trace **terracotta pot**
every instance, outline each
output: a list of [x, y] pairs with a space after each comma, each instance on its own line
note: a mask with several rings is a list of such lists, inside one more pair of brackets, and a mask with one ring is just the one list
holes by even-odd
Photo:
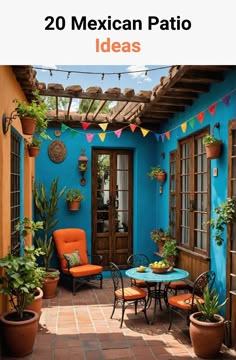
[[28, 146], [28, 152], [30, 157], [37, 157], [39, 153], [40, 147], [34, 146]]
[[[55, 278], [49, 277], [51, 276], [46, 276], [44, 279], [43, 287], [42, 288], [43, 294], [43, 298], [45, 299], [49, 299], [55, 297], [57, 293], [57, 289], [59, 278], [59, 276]], [[50, 272], [53, 272], [53, 269], [51, 269]]]
[[222, 142], [220, 142], [213, 144], [209, 145], [205, 145], [206, 153], [207, 160], [208, 159], [215, 159], [220, 157], [221, 153], [222, 146]]
[[32, 135], [34, 134], [37, 122], [38, 121], [34, 118], [26, 116], [20, 118], [22, 129], [23, 134], [28, 135]]
[[189, 330], [190, 332], [190, 336], [194, 352], [198, 357], [210, 359], [216, 359], [221, 348], [224, 338], [224, 318], [218, 314], [214, 316], [218, 321], [213, 323], [200, 321], [199, 322], [198, 318], [201, 314], [201, 312], [197, 312], [190, 315], [190, 326]]
[[161, 182], [165, 182], [166, 180], [166, 172], [164, 171], [159, 172], [157, 175], [156, 173], [156, 177], [157, 181]]
[[80, 200], [75, 200], [73, 201], [68, 201], [68, 208], [69, 210], [73, 210], [74, 211], [79, 210], [80, 206]]
[[39, 314], [30, 310], [24, 311], [24, 313], [28, 319], [20, 321], [14, 320], [15, 311], [3, 313], [0, 318], [1, 324], [2, 324], [3, 350], [7, 355], [17, 357], [23, 357], [28, 355], [32, 353], [35, 340], [38, 328]]
[[41, 314], [42, 302], [43, 297], [43, 293], [42, 289], [38, 288], [37, 289], [35, 292], [35, 297], [32, 303], [27, 304], [26, 307], [27, 310], [31, 310], [36, 312], [40, 315]]
[[164, 238], [161, 240], [157, 241], [158, 251], [161, 255], [162, 253], [163, 247], [165, 243], [166, 239]]

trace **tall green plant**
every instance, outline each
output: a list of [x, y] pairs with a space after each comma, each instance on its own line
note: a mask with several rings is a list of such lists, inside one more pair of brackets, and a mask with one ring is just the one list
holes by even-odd
[[55, 178], [52, 183], [48, 195], [46, 190], [45, 185], [40, 181], [38, 185], [34, 184], [33, 191], [33, 196], [35, 208], [36, 212], [40, 218], [43, 222], [43, 235], [35, 239], [36, 245], [45, 253], [42, 257], [43, 265], [46, 271], [48, 272], [50, 267], [50, 262], [53, 255], [54, 248], [54, 244], [51, 236], [52, 230], [57, 224], [59, 219], [55, 217], [59, 209], [58, 206], [59, 199], [61, 198], [64, 193], [66, 187], [59, 191], [58, 188], [58, 178]]

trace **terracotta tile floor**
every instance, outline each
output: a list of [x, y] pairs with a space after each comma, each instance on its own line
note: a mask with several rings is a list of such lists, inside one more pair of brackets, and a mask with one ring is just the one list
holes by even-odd
[[[113, 286], [111, 280], [105, 278], [102, 290], [91, 286], [82, 286], [76, 296], [72, 295], [71, 291], [63, 287], [59, 287], [57, 296], [52, 299], [44, 299], [38, 332], [33, 353], [23, 359], [30, 360], [101, 360], [118, 359], [151, 360], [188, 359], [197, 358], [193, 352], [188, 334], [188, 329], [185, 323], [179, 316], [175, 317], [171, 332], [167, 331], [169, 320], [166, 308], [163, 303], [163, 312], [158, 309], [156, 322], [152, 325], [146, 324], [143, 313], [134, 314], [134, 310], [132, 306], [126, 309], [125, 318], [122, 329], [120, 329], [120, 322], [121, 308], [116, 309], [113, 319], [110, 319], [113, 300]], [[236, 352], [223, 346], [218, 359], [236, 358]], [[1, 360], [15, 359], [2, 355]], [[151, 319], [152, 305], [148, 311], [148, 315]]]

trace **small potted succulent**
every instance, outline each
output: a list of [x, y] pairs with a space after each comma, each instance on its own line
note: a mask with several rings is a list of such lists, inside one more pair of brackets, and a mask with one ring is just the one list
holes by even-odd
[[203, 138], [203, 145], [205, 145], [207, 159], [214, 159], [219, 158], [221, 154], [222, 144], [222, 140], [216, 138], [211, 134], [207, 133]]
[[69, 189], [66, 193], [66, 195], [65, 195], [69, 210], [79, 210], [81, 202], [84, 200], [84, 194], [78, 189]]
[[151, 169], [149, 173], [147, 174], [148, 176], [151, 180], [155, 179], [160, 182], [165, 182], [166, 178], [167, 175], [165, 170], [161, 169], [160, 165], [156, 165], [158, 166], [151, 167]]

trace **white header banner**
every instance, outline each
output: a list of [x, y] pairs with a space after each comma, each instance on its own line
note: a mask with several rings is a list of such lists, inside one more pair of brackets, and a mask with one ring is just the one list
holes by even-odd
[[235, 52], [233, 40], [235, 21], [234, 1], [204, 0], [193, 1], [187, 0], [169, 0], [161, 1], [155, 0], [141, 1], [134, 1], [120, 0], [116, 2], [109, 0], [92, 1], [56, 0], [42, 1], [23, 0], [19, 1], [4, 1], [1, 7], [0, 18], [1, 51], [0, 64], [7, 64], [62, 63], [70, 65], [76, 64], [93, 65], [108, 65], [133, 63], [164, 64], [235, 64]]

